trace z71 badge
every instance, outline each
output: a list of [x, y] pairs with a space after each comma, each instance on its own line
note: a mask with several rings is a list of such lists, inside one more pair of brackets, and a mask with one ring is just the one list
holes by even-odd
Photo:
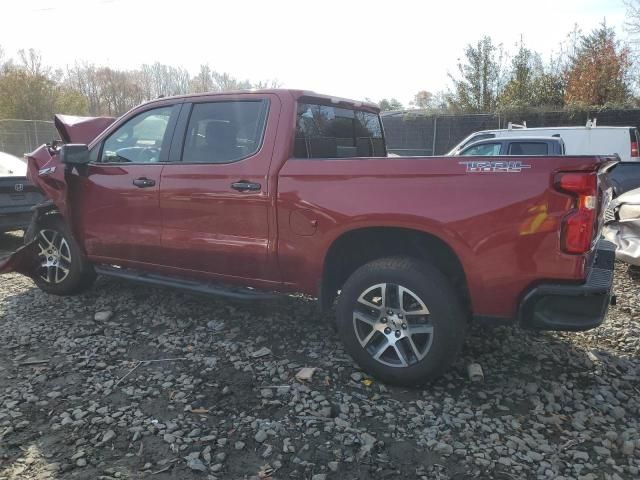
[[502, 173], [518, 173], [525, 169], [531, 168], [531, 165], [524, 164], [520, 161], [466, 161], [458, 163], [466, 166], [466, 173], [482, 173], [486, 172], [493, 173], [491, 172]]

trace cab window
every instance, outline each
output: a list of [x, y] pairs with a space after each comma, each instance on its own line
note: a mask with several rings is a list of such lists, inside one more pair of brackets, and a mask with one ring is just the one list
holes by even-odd
[[182, 161], [186, 163], [228, 163], [235, 162], [253, 155], [260, 149], [265, 131], [269, 102], [265, 100], [249, 101], [225, 101], [195, 104], [191, 113], [187, 129], [183, 151]]
[[175, 107], [169, 106], [146, 111], [130, 119], [113, 132], [104, 142], [100, 161], [104, 163], [150, 163], [160, 161], [164, 142], [171, 115]]

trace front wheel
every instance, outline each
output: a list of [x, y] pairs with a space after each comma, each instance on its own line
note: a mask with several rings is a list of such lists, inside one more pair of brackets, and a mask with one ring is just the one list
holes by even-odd
[[83, 255], [79, 247], [65, 223], [59, 216], [44, 216], [38, 223], [35, 232], [37, 243], [37, 264], [33, 279], [37, 286], [45, 292], [57, 295], [68, 295], [79, 293], [93, 285], [95, 278], [95, 272]]
[[337, 310], [338, 328], [347, 350], [360, 366], [374, 376], [387, 383], [406, 386], [417, 385], [430, 381], [440, 376], [456, 357], [462, 345], [467, 325], [467, 316], [459, 296], [442, 273], [431, 265], [416, 259], [401, 257], [392, 257], [371, 261], [354, 272], [344, 285], [338, 301]]

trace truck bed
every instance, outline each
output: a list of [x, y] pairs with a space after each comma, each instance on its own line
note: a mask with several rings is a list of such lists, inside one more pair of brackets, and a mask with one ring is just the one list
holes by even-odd
[[[278, 189], [279, 247], [283, 278], [292, 279], [306, 291], [313, 292], [323, 267], [321, 257], [308, 255], [309, 251], [324, 252], [335, 239], [351, 229], [381, 226], [416, 229], [435, 236], [451, 247], [463, 265], [471, 294], [472, 310], [487, 316], [515, 318], [519, 298], [531, 285], [544, 279], [572, 282], [584, 282], [588, 258], [562, 253], [559, 243], [559, 229], [571, 199], [553, 188], [549, 181], [558, 170], [593, 170], [595, 156], [552, 156], [546, 157], [519, 157], [515, 164], [513, 157], [458, 158], [446, 157], [409, 157], [321, 160], [289, 160], [280, 172]], [[312, 236], [299, 236], [289, 225], [291, 216], [304, 211], [321, 212], [317, 233]], [[481, 171], [480, 161], [494, 165], [511, 165], [511, 170]], [[296, 203], [299, 198], [304, 198], [304, 205]]]

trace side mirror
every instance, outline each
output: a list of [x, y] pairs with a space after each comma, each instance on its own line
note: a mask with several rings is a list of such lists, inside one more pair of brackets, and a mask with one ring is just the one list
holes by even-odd
[[67, 165], [76, 166], [88, 164], [90, 160], [89, 155], [89, 150], [87, 144], [65, 144], [60, 149], [59, 154], [60, 162]]

